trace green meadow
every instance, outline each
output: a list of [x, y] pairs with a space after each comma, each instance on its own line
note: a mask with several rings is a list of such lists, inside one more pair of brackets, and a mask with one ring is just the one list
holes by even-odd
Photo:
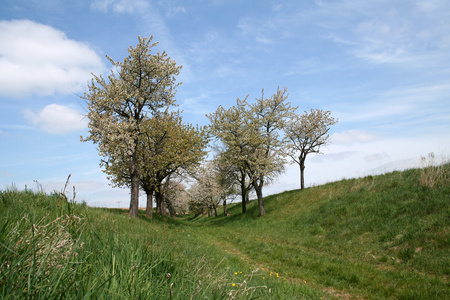
[[0, 299], [7, 299], [309, 299], [450, 299], [450, 246], [450, 164], [340, 181], [306, 189], [289, 191], [265, 197], [266, 216], [258, 217], [258, 204], [251, 200], [246, 214], [242, 214], [240, 203], [228, 205], [229, 216], [212, 217], [187, 215], [174, 218], [161, 217], [147, 218], [142, 211], [139, 218], [129, 218], [126, 211], [116, 209], [94, 208], [72, 202], [57, 192], [49, 194], [10, 187], [0, 192]]

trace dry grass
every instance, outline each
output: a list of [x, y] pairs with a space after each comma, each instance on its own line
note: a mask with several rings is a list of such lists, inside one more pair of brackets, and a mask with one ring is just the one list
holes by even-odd
[[449, 162], [447, 158], [447, 160], [442, 159], [441, 161], [437, 161], [434, 153], [432, 152], [428, 154], [428, 157], [421, 157], [423, 168], [421, 169], [419, 181], [422, 186], [426, 186], [432, 188], [438, 185], [448, 184], [450, 181], [450, 172], [446, 166]]
[[[26, 272], [32, 267], [36, 269], [40, 268], [41, 264], [45, 264], [45, 268], [49, 271], [63, 267], [64, 262], [73, 254], [75, 250], [83, 246], [77, 243], [69, 232], [69, 228], [80, 224], [82, 219], [76, 216], [68, 216], [60, 217], [46, 224], [41, 224], [45, 217], [36, 224], [30, 222], [25, 214], [15, 225], [7, 238], [9, 245], [15, 245], [8, 250], [13, 253], [20, 253], [27, 249], [33, 249], [33, 255], [28, 256], [22, 263], [23, 267], [22, 271]], [[25, 232], [22, 230], [24, 227], [29, 228]], [[4, 267], [9, 268], [8, 263]]]

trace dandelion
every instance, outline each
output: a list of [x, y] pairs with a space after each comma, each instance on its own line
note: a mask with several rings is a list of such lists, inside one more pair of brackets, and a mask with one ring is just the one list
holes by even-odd
[[238, 275], [238, 272], [233, 273], [236, 275]]
[[233, 288], [236, 284], [234, 283], [232, 283]]

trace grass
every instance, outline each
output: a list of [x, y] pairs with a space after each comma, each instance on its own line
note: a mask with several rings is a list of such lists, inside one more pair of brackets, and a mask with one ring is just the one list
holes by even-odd
[[[129, 218], [123, 210], [90, 208], [85, 205], [72, 203], [57, 193], [47, 195], [41, 192], [19, 191], [13, 187], [0, 193], [0, 299], [28, 298], [41, 299], [65, 298], [70, 299], [96, 298], [103, 299], [331, 299], [444, 299], [450, 297], [448, 278], [450, 271], [450, 222], [450, 184], [449, 180], [450, 164], [440, 166], [428, 166], [422, 169], [341, 181], [303, 190], [290, 191], [265, 198], [266, 216], [258, 217], [258, 204], [251, 202], [245, 215], [240, 214], [240, 203], [226, 207], [231, 216], [193, 218], [189, 216], [172, 219], [156, 217], [151, 220], [142, 215], [137, 219]], [[422, 179], [426, 176], [434, 176], [432, 185]], [[424, 172], [441, 174], [436, 176]]]
[[[231, 217], [198, 219], [195, 223], [209, 239], [218, 241], [270, 270], [291, 281], [304, 281], [340, 297], [375, 299], [391, 298], [408, 299], [441, 299], [450, 297], [448, 279], [450, 268], [449, 238], [450, 184], [448, 175], [431, 187], [420, 180], [425, 169], [391, 173], [380, 176], [346, 180], [300, 191], [291, 191], [265, 198], [266, 216], [259, 218], [256, 205], [250, 203], [248, 215], [240, 215], [238, 206], [229, 209]], [[441, 174], [450, 174], [449, 164], [439, 167]], [[437, 172], [434, 168], [429, 171]]]
[[[277, 296], [260, 278], [257, 268], [251, 267], [234, 255], [226, 253], [218, 245], [206, 243], [196, 230], [175, 220], [164, 218], [149, 219], [142, 215], [137, 219], [129, 218], [124, 210], [91, 208], [84, 205], [64, 202], [65, 198], [57, 193], [49, 195], [10, 188], [0, 193], [0, 299], [30, 298], [37, 299], [52, 299], [56, 298], [75, 299], [247, 299], [255, 297], [269, 298]], [[316, 294], [307, 287], [303, 293], [301, 288], [293, 289], [310, 297]]]

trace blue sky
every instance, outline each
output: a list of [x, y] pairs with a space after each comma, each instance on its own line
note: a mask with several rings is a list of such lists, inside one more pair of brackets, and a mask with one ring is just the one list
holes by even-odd
[[[260, 96], [263, 87], [267, 96], [274, 93], [278, 86], [288, 88], [290, 101], [300, 111], [315, 108], [330, 110], [340, 122], [331, 128], [331, 144], [323, 149], [323, 155], [310, 155], [306, 162], [306, 184], [310, 185], [420, 166], [420, 157], [434, 151], [439, 160], [450, 157], [450, 2], [446, 0], [304, 1], [163, 0], [117, 0], [69, 1], [3, 0], [0, 12], [0, 152], [0, 189], [15, 185], [21, 190], [25, 185], [36, 190], [36, 179], [47, 192], [62, 189], [68, 175], [72, 174], [70, 185], [76, 187], [78, 200], [85, 200], [89, 205], [129, 207], [129, 190], [111, 188], [98, 166], [99, 160], [95, 145], [80, 142], [80, 135], [87, 136], [87, 120], [83, 118], [85, 103], [79, 98], [86, 90], [91, 74], [108, 74], [111, 67], [105, 54], [120, 62], [127, 54], [127, 47], [137, 44], [137, 36], [154, 36], [154, 41], [160, 42], [156, 50], [163, 50], [183, 68], [178, 80], [182, 82], [176, 97], [186, 122], [202, 125], [209, 123], [204, 114], [212, 112], [220, 105], [227, 107], [235, 104], [236, 97], [243, 98], [248, 94], [250, 100]], [[287, 172], [264, 190], [266, 194], [298, 188], [299, 175], [297, 165], [287, 166]]]

